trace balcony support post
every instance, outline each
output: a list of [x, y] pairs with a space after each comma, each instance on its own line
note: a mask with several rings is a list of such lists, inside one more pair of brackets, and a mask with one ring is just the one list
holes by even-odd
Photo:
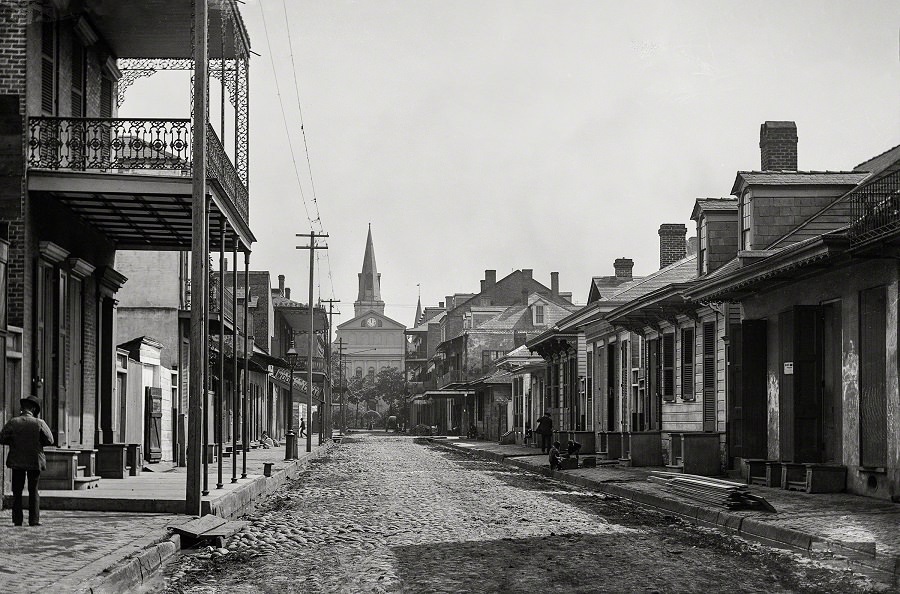
[[[204, 248], [206, 228], [206, 147], [205, 136], [207, 112], [205, 106], [208, 96], [208, 50], [207, 46], [208, 6], [205, 0], [195, 4], [193, 28], [194, 90], [195, 100], [202, 102], [201, 108], [193, 110], [195, 141], [193, 145], [192, 196], [192, 266], [191, 271], [192, 289], [200, 297], [207, 291], [208, 263]], [[201, 392], [204, 386], [203, 362], [207, 355], [208, 344], [203, 341], [203, 331], [204, 315], [202, 298], [193, 298], [191, 304], [189, 394], [188, 463], [185, 497], [185, 514], [199, 516], [201, 512], [201, 472], [202, 406]]]
[[243, 320], [244, 352], [242, 415], [242, 479], [247, 479], [247, 453], [249, 449], [250, 431], [248, 412], [248, 401], [250, 397], [249, 384], [249, 359], [251, 355], [249, 341], [249, 330], [248, 326], [250, 291], [249, 284], [249, 272], [250, 250], [245, 245], [244, 254], [244, 316]]
[[240, 391], [238, 356], [238, 316], [237, 293], [238, 268], [237, 259], [239, 240], [235, 234], [232, 252], [232, 331], [233, 353], [233, 373], [231, 396], [232, 433], [232, 472], [231, 483], [237, 483], [237, 464], [238, 452], [237, 448], [239, 433], [239, 422], [241, 409], [239, 397]]
[[218, 384], [215, 401], [215, 427], [218, 458], [217, 463], [217, 489], [223, 489], [223, 470], [224, 426], [223, 422], [224, 414], [223, 408], [225, 391], [224, 324], [225, 326], [224, 297], [225, 269], [226, 217], [220, 216], [219, 257], [218, 294], [218, 319], [219, 327], [218, 346], [219, 350], [218, 359]]

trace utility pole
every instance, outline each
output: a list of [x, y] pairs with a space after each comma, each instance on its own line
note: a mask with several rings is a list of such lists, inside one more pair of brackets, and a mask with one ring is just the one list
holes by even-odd
[[334, 313], [333, 307], [335, 303], [340, 303], [340, 300], [332, 299], [319, 301], [328, 304], [328, 326], [326, 342], [326, 369], [328, 374], [326, 388], [326, 406], [325, 404], [326, 413], [325, 434], [327, 439], [331, 439], [333, 434], [332, 411], [333, 401], [332, 378], [332, 370], [331, 363], [332, 359], [331, 348], [332, 317]]
[[309, 348], [307, 358], [307, 414], [306, 418], [307, 434], [306, 452], [311, 452], [312, 440], [312, 420], [311, 416], [313, 385], [313, 354], [315, 343], [313, 293], [314, 281], [315, 249], [327, 249], [327, 246], [315, 246], [316, 238], [328, 238], [328, 234], [317, 234], [312, 230], [308, 235], [304, 234], [297, 234], [297, 237], [309, 237], [309, 246], [296, 246], [296, 249], [308, 249], [310, 253], [308, 306], [309, 310]]
[[345, 348], [343, 345], [343, 338], [339, 338], [338, 354], [339, 360], [339, 388], [340, 392], [339, 396], [340, 414], [340, 431], [342, 438], [346, 427], [344, 396], [345, 391], [344, 380], [344, 364], [343, 359]]

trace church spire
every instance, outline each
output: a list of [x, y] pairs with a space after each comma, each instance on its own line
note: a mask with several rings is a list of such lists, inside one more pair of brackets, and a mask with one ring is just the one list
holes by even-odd
[[355, 315], [360, 315], [368, 311], [375, 311], [383, 315], [385, 304], [381, 299], [380, 288], [380, 275], [377, 270], [372, 237], [371, 224], [369, 224], [368, 233], [363, 262], [362, 271], [359, 275], [359, 289], [357, 301], [354, 303]]
[[420, 287], [417, 283], [417, 287], [419, 287], [419, 294], [417, 303], [417, 307], [414, 320], [413, 327], [415, 327], [421, 324], [423, 315], [422, 313], [421, 300]]

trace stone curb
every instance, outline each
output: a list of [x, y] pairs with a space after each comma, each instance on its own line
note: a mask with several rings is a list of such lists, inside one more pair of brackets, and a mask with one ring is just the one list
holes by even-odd
[[855, 563], [896, 576], [900, 575], [900, 557], [877, 555], [873, 549], [862, 545], [858, 547], [798, 530], [774, 525], [763, 521], [722, 510], [718, 510], [630, 488], [620, 483], [604, 483], [563, 471], [552, 471], [548, 468], [537, 467], [518, 460], [513, 460], [501, 453], [461, 447], [452, 443], [426, 440], [433, 445], [449, 450], [513, 466], [558, 480], [673, 513], [695, 522], [719, 527], [736, 533], [810, 552], [816, 544], [826, 544], [834, 550], [841, 552]]
[[[181, 552], [181, 540], [179, 535], [169, 535], [155, 538], [156, 542], [118, 562], [112, 570], [108, 560], [100, 559], [55, 586], [74, 581], [81, 584], [70, 583], [68, 588], [59, 591], [75, 591], [81, 594], [117, 594], [134, 590], [153, 579], [164, 563]], [[295, 479], [306, 467], [310, 461], [329, 453], [337, 444], [329, 442], [307, 456], [287, 463], [270, 477], [260, 476], [216, 503], [209, 512], [231, 519], [243, 514], [252, 504], [260, 502], [290, 479]], [[87, 574], [91, 577], [79, 579], [79, 575]]]

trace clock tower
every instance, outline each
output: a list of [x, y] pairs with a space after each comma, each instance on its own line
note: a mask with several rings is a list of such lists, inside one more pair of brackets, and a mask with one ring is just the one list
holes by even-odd
[[373, 311], [383, 315], [386, 303], [381, 299], [380, 284], [380, 275], [377, 270], [372, 237], [371, 224], [369, 224], [368, 233], [362, 268], [362, 272], [358, 276], [358, 297], [354, 304], [355, 316], [359, 316], [368, 311]]
[[[373, 243], [371, 225], [369, 226], [362, 267], [362, 271], [358, 275], [358, 295], [354, 305], [354, 318], [337, 325], [337, 339], [341, 341], [346, 350], [343, 359], [345, 377], [367, 378], [371, 380], [384, 369], [394, 368], [404, 372], [406, 347], [405, 325], [384, 316], [385, 303], [382, 299], [380, 282], [381, 276], [377, 269]], [[380, 400], [369, 402], [361, 412], [376, 411], [366, 419], [371, 420], [387, 414], [386, 404]]]

